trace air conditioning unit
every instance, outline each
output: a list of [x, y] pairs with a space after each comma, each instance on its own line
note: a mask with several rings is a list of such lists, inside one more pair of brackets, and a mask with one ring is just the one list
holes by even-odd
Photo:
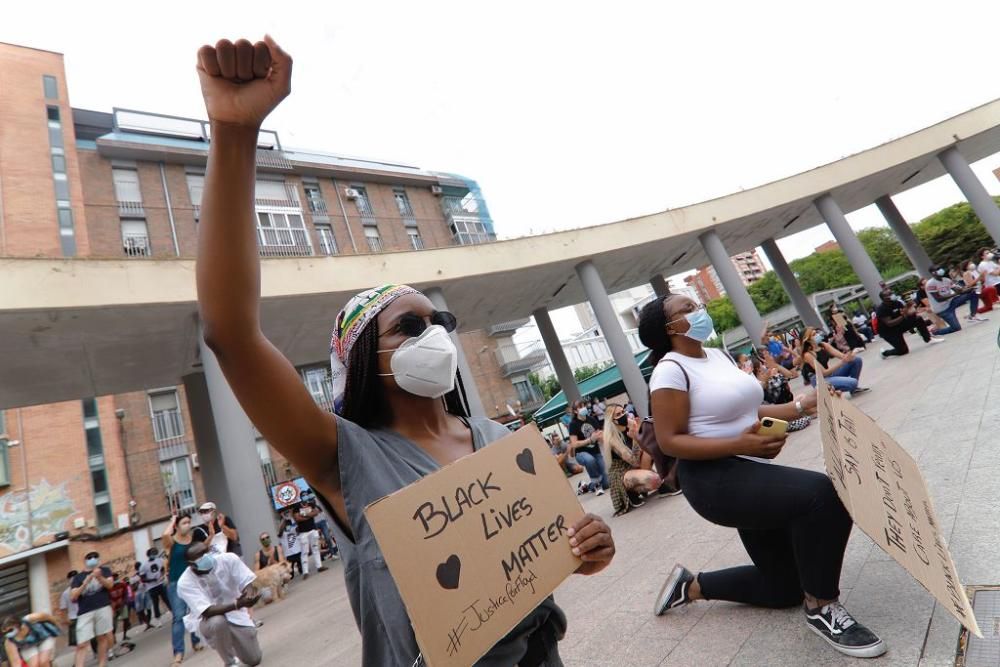
[[441, 186], [436, 185], [432, 185], [430, 188], [432, 195], [439, 196], [443, 194], [443, 190]]
[[191, 464], [194, 469], [198, 469], [199, 467], [199, 461], [198, 454], [196, 453], [192, 453], [190, 457]]
[[355, 200], [361, 196], [359, 190], [352, 188], [345, 188], [345, 196], [349, 199]]

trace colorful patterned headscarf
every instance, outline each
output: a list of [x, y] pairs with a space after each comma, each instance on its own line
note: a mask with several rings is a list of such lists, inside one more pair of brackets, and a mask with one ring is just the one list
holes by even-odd
[[420, 292], [406, 285], [385, 285], [359, 293], [353, 297], [338, 314], [331, 337], [330, 352], [331, 374], [335, 411], [341, 415], [347, 379], [347, 366], [351, 352], [361, 333], [370, 322], [383, 310], [394, 301], [403, 296]]

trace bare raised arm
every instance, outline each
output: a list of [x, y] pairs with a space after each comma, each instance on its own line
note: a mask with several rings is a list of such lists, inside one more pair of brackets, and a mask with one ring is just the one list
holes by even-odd
[[198, 52], [198, 72], [212, 130], [199, 234], [196, 275], [199, 306], [204, 335], [237, 399], [261, 434], [310, 480], [327, 480], [339, 488], [336, 465], [337, 428], [335, 418], [315, 404], [291, 362], [262, 334], [259, 316], [260, 294], [260, 266], [254, 220], [254, 196], [257, 136], [262, 121], [290, 92], [292, 60], [269, 36], [262, 42], [220, 40], [214, 47], [204, 46]]

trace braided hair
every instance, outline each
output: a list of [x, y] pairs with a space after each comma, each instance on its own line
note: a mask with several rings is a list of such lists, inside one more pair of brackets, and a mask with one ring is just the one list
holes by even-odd
[[672, 343], [666, 330], [667, 326], [667, 318], [664, 308], [664, 302], [673, 294], [658, 297], [643, 306], [640, 312], [638, 327], [638, 334], [641, 342], [652, 351], [650, 361], [654, 367], [661, 361], [666, 354], [672, 350]]
[[[393, 417], [384, 387], [378, 375], [378, 364], [379, 336], [377, 318], [373, 318], [361, 332], [350, 354], [347, 365], [347, 374], [342, 415], [346, 419], [368, 429], [384, 427], [392, 423]], [[456, 371], [456, 381], [455, 388], [444, 396], [445, 408], [448, 413], [467, 419], [470, 415], [468, 400], [460, 372]]]

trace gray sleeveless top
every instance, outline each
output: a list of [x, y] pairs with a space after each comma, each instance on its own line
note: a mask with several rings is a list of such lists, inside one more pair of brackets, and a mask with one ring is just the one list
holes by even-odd
[[[367, 505], [416, 481], [440, 468], [435, 460], [411, 440], [389, 430], [368, 430], [338, 417], [338, 454], [342, 493], [354, 540], [346, 535], [336, 518], [332, 523], [344, 567], [345, 579], [351, 606], [362, 637], [363, 667], [409, 667], [423, 664], [418, 659], [420, 652], [404, 605], [363, 512]], [[530, 635], [544, 628], [558, 638], [564, 636], [566, 625], [565, 616], [551, 596], [545, 600], [477, 663], [477, 667], [511, 667], [524, 658]], [[469, 424], [472, 429], [475, 451], [510, 433], [504, 426], [483, 418], [471, 418]], [[545, 664], [560, 664], [557, 653], [549, 657]]]

